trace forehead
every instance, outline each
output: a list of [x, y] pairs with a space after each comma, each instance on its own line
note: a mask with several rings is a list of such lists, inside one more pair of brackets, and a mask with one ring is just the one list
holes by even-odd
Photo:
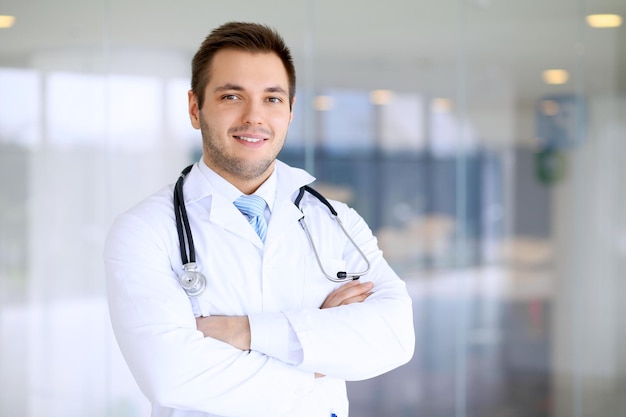
[[234, 84], [242, 87], [251, 89], [257, 87], [264, 89], [269, 86], [274, 87], [280, 87], [287, 91], [288, 89], [288, 77], [287, 72], [281, 60], [277, 54], [273, 52], [251, 52], [232, 49], [225, 49], [217, 52], [213, 58], [210, 68], [210, 77], [206, 88], [213, 88], [225, 84]]

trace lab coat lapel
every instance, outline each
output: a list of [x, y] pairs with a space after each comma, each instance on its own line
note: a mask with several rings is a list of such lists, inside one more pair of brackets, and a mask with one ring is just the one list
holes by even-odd
[[263, 248], [263, 243], [249, 223], [247, 219], [236, 207], [233, 203], [224, 199], [219, 196], [214, 196], [211, 201], [210, 214], [209, 218], [211, 222], [224, 229], [236, 234], [249, 241], [259, 248]]
[[[194, 167], [188, 176], [184, 186], [184, 196], [188, 211], [198, 203], [200, 203], [202, 213], [198, 213], [199, 218], [208, 219], [209, 222], [238, 235], [254, 244], [256, 246], [262, 248], [263, 243], [248, 222], [246, 217], [231, 202], [219, 195], [214, 193], [214, 189], [198, 169]], [[206, 203], [199, 201], [206, 200]]]
[[298, 220], [304, 216], [301, 211], [295, 206], [294, 201], [301, 186], [311, 183], [315, 178], [306, 172], [300, 169], [290, 167], [280, 161], [276, 161], [277, 179], [278, 182], [275, 201], [270, 222], [268, 226], [268, 240], [282, 239], [283, 235], [287, 233], [293, 233], [293, 227], [297, 226], [299, 229]]
[[293, 233], [293, 226], [296, 225], [299, 227], [298, 220], [303, 217], [302, 213], [290, 199], [282, 199], [275, 201], [274, 208], [270, 222], [268, 226], [268, 233], [267, 240], [273, 240], [282, 239], [283, 235]]

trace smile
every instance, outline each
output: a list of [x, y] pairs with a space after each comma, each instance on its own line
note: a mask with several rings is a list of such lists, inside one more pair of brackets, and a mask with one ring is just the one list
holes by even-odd
[[243, 136], [234, 136], [238, 139], [252, 143], [255, 143], [260, 142], [264, 140], [263, 138], [255, 138]]

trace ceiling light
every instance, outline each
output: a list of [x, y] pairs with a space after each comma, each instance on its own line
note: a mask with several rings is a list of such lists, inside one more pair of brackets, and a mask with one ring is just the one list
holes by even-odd
[[4, 15], [0, 15], [0, 29], [4, 28], [8, 28], [12, 27], [15, 21], [15, 17], [14, 16]]
[[543, 79], [547, 84], [557, 85], [566, 84], [569, 78], [569, 73], [565, 70], [559, 69], [551, 69], [549, 70], [545, 70], [542, 75]]
[[590, 27], [597, 28], [613, 28], [621, 26], [622, 22], [622, 16], [615, 14], [593, 14], [586, 17], [587, 22]]
[[389, 103], [391, 101], [393, 93], [389, 90], [373, 90], [370, 94], [370, 100], [373, 104], [378, 105], [385, 105]]

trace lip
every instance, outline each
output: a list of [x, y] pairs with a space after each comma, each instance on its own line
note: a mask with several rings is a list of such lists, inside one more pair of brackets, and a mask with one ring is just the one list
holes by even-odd
[[231, 136], [236, 140], [239, 145], [246, 147], [250, 149], [263, 147], [268, 138], [267, 136], [257, 134], [245, 133]]
[[252, 143], [257, 143], [262, 141], [267, 140], [267, 137], [263, 135], [255, 134], [250, 134], [242, 133], [244, 134], [233, 135], [234, 138], [238, 140], [247, 142]]
[[271, 135], [263, 129], [233, 129], [230, 133], [232, 137], [242, 144], [249, 146], [259, 146], [271, 137]]
[[230, 129], [228, 134], [240, 144], [249, 147], [260, 147], [267, 141], [272, 138], [272, 131], [267, 128], [259, 126], [255, 127], [249, 126], [239, 126]]

